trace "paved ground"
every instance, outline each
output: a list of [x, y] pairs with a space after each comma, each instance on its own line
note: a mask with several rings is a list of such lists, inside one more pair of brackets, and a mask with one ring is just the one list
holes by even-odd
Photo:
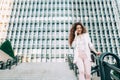
[[91, 76], [91, 80], [101, 80], [100, 77], [97, 77], [97, 74], [95, 74]]
[[77, 80], [75, 74], [74, 76], [74, 72], [73, 71], [69, 69], [68, 63], [64, 63], [58, 62], [60, 63], [56, 63], [52, 62], [54, 63], [22, 63], [17, 66], [14, 67], [10, 70], [0, 70], [0, 80]]
[[[15, 66], [13, 66], [11, 70], [0, 70], [0, 80], [77, 80], [77, 79], [73, 71], [74, 70], [70, 70], [67, 62], [50, 62], [45, 63], [20, 63], [19, 65]], [[92, 79], [90, 80], [100, 80], [100, 78], [95, 76], [97, 75], [95, 73], [93, 76], [92, 74]]]

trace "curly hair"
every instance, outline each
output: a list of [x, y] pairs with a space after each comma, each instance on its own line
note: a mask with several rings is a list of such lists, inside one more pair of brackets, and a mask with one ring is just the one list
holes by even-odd
[[80, 25], [82, 28], [82, 34], [87, 32], [86, 29], [82, 24], [83, 23], [77, 22], [73, 24], [70, 30], [69, 39], [69, 43], [71, 47], [72, 45], [72, 43], [75, 37], [75, 33], [77, 25]]

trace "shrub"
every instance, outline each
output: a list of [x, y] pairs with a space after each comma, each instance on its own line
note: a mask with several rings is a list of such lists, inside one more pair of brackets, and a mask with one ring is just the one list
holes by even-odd
[[1, 44], [0, 49], [13, 58], [15, 57], [14, 54], [14, 52], [12, 48], [11, 42], [8, 40], [5, 41]]

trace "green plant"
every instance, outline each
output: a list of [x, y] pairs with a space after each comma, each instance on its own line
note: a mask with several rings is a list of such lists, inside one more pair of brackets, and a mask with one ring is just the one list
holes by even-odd
[[12, 48], [11, 42], [8, 40], [5, 41], [1, 44], [0, 49], [13, 58], [15, 57], [14, 54], [14, 52]]

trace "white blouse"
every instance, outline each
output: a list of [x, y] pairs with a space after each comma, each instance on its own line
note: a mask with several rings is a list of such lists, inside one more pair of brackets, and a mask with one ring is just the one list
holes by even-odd
[[85, 51], [85, 46], [84, 46], [86, 43], [84, 39], [83, 35], [82, 35], [78, 37], [77, 38], [76, 48], [80, 50], [81, 51]]
[[74, 50], [74, 62], [78, 61], [78, 52], [79, 54], [78, 50], [84, 52], [87, 56], [90, 61], [91, 61], [91, 52], [89, 51], [94, 51], [95, 49], [92, 43], [91, 42], [90, 38], [88, 33], [85, 33], [79, 36], [76, 36], [74, 40], [72, 46], [73, 44]]

